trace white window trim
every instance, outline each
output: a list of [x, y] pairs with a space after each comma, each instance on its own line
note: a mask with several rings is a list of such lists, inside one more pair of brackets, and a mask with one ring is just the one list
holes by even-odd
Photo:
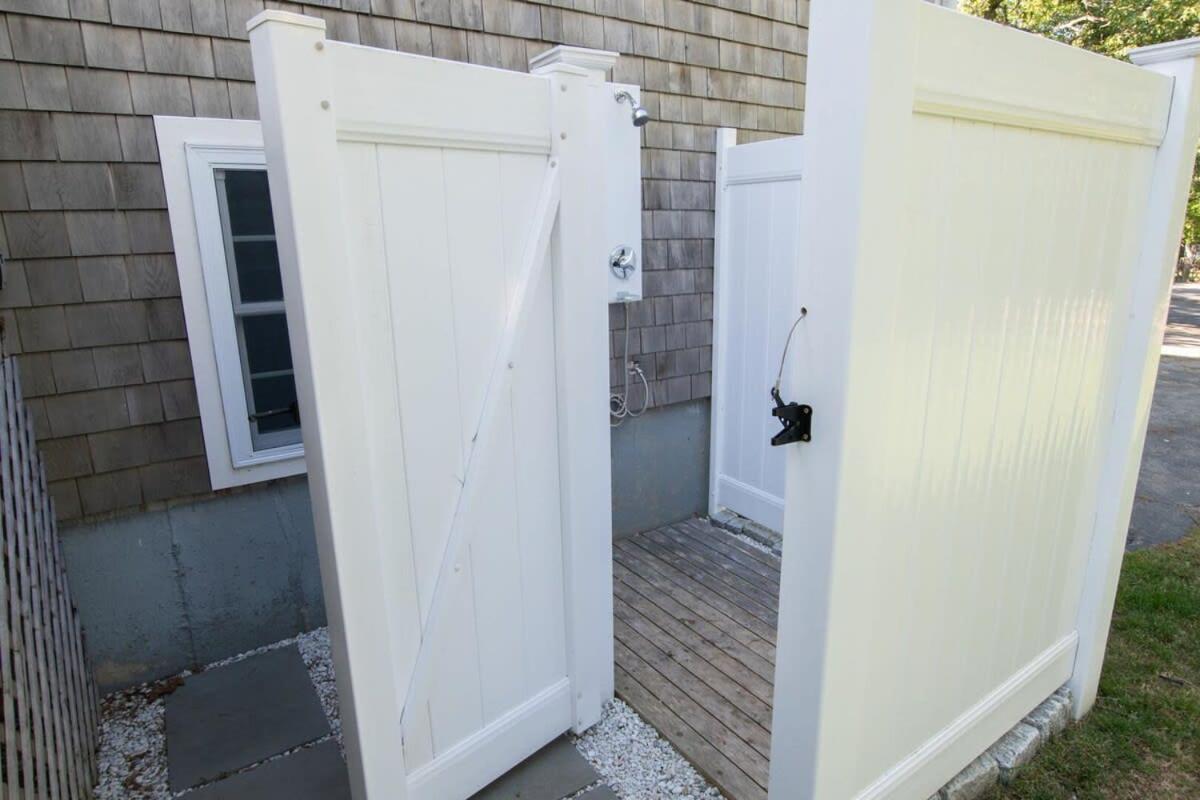
[[155, 116], [155, 124], [159, 150], [211, 483], [215, 490], [304, 473], [306, 468], [302, 443], [255, 451], [252, 444], [248, 403], [235, 324], [227, 263], [213, 169], [266, 165], [260, 125], [255, 121]]

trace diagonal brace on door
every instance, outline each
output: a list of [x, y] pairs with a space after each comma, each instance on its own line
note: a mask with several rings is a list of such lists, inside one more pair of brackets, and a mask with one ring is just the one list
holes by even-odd
[[549, 245], [560, 202], [560, 183], [556, 160], [552, 158], [548, 164], [533, 217], [534, 225], [523, 250], [519, 277], [506, 319], [506, 324], [491, 368], [480, 414], [473, 431], [464, 474], [456, 497], [451, 526], [421, 634], [421, 645], [418, 649], [401, 711], [402, 722], [412, 701], [428, 688], [434, 642], [443, 618], [451, 575], [460, 563], [469, 540], [465, 520], [472, 496], [477, 490], [479, 453], [487, 434], [497, 427], [502, 398], [508, 395], [512, 382], [514, 353], [534, 293], [549, 259]]

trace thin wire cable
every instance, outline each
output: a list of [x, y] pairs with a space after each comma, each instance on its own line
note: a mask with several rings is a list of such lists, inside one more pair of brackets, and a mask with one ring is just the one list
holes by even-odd
[[791, 327], [781, 356], [779, 368], [774, 386], [774, 389], [777, 393], [780, 389], [782, 377], [788, 351], [794, 332], [800, 323], [807, 315], [807, 308], [802, 306], [800, 314]]

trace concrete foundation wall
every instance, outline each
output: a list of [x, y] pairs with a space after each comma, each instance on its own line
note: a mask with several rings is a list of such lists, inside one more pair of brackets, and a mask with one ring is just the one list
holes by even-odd
[[102, 692], [204, 664], [325, 624], [325, 615], [307, 485], [302, 479], [262, 486], [248, 492], [61, 529], [72, 589], [83, 621], [88, 649]]
[[624, 536], [707, 512], [710, 401], [705, 399], [650, 410], [643, 416], [625, 421], [612, 435], [612, 462], [613, 528], [615, 536]]
[[[63, 528], [62, 535], [70, 579], [81, 614], [98, 683], [106, 691], [209, 663], [326, 623], [307, 484], [303, 478], [257, 487], [217, 498]], [[614, 533], [623, 535], [704, 513], [707, 493], [709, 402], [699, 400], [652, 410], [612, 431]]]

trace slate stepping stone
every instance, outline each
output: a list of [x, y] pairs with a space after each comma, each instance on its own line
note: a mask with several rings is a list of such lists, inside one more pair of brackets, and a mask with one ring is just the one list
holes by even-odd
[[619, 800], [613, 789], [605, 785], [600, 785], [579, 796], [578, 800]]
[[599, 774], [566, 737], [560, 737], [546, 746], [475, 795], [471, 800], [560, 800], [599, 780]]
[[336, 742], [329, 740], [313, 747], [304, 749], [201, 788], [186, 795], [189, 800], [350, 800], [351, 796], [346, 766]]
[[330, 729], [307, 670], [296, 646], [266, 652], [227, 666], [216, 668], [188, 677], [181, 687], [167, 697], [165, 709], [169, 782], [173, 792], [216, 780], [266, 759], [330, 734]]

